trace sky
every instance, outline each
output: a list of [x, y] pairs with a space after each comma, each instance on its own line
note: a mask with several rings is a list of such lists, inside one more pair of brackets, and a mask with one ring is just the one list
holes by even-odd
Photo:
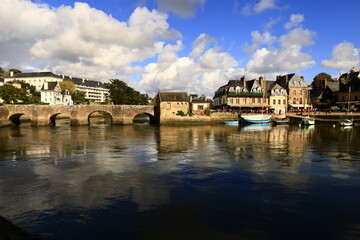
[[300, 1], [278, 0], [89, 0], [80, 1], [64, 0], [0, 0], [0, 67], [5, 69], [16, 68], [25, 72], [46, 71], [105, 82], [114, 79], [124, 80], [132, 87], [141, 92], [152, 96], [159, 91], [180, 91], [213, 97], [215, 91], [231, 79], [240, 79], [244, 74], [247, 80], [263, 76], [272, 81], [278, 75], [293, 73], [303, 76], [309, 84], [318, 73], [325, 72], [336, 77], [354, 67], [360, 68], [359, 54], [360, 50], [359, 10], [360, 0], [304, 0]]

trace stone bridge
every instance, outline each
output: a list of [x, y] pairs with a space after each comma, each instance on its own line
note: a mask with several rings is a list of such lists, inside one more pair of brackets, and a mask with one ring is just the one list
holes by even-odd
[[71, 125], [85, 125], [89, 124], [89, 118], [92, 113], [97, 112], [105, 112], [111, 115], [112, 120], [112, 124], [119, 124], [121, 125], [132, 124], [134, 117], [140, 114], [145, 114], [149, 117], [151, 122], [156, 122], [156, 119], [154, 115], [154, 106], [150, 105], [4, 105], [0, 107], [0, 126], [7, 126], [13, 124], [20, 124], [20, 117], [24, 115], [30, 119], [33, 126], [37, 126], [55, 124], [55, 119], [57, 115], [62, 114], [70, 118]]

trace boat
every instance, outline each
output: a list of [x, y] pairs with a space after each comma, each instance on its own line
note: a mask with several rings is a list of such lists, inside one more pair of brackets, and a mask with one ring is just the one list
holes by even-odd
[[341, 126], [352, 126], [354, 123], [350, 118], [346, 116], [342, 116], [340, 119], [339, 124]]
[[275, 118], [273, 121], [274, 124], [277, 125], [284, 125], [289, 124], [290, 120], [288, 117], [284, 117], [286, 118]]
[[302, 119], [301, 124], [306, 125], [314, 125], [315, 123], [315, 118], [308, 116], [303, 118]]
[[233, 126], [238, 126], [239, 125], [239, 121], [224, 121], [225, 126], [226, 125]]
[[272, 118], [271, 115], [255, 114], [251, 115], [241, 116], [239, 118], [239, 121], [241, 121], [241, 123], [248, 124], [255, 124], [270, 123]]
[[[340, 116], [339, 125], [342, 126], [352, 126], [354, 124], [353, 120], [351, 120], [348, 116], [344, 115], [346, 116]], [[351, 86], [349, 87], [348, 100], [348, 107], [347, 112], [351, 111], [350, 110], [350, 100]]]

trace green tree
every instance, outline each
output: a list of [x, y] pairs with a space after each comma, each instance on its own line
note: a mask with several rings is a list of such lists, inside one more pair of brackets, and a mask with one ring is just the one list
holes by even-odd
[[324, 72], [317, 74], [313, 79], [313, 81], [311, 85], [314, 86], [312, 87], [316, 89], [320, 88], [323, 88], [325, 83], [325, 82], [329, 82], [332, 81], [332, 77], [328, 74]]
[[11, 85], [10, 85], [7, 84], [0, 87], [0, 96], [4, 101], [4, 102], [8, 104], [13, 103], [17, 103], [25, 100], [26, 102], [27, 98], [27, 94], [25, 89], [23, 89], [17, 88]]
[[82, 91], [76, 90], [78, 91], [74, 91], [71, 95], [71, 97], [74, 103], [78, 104], [87, 102], [87, 100], [85, 98], [86, 93], [83, 91]]
[[67, 80], [60, 82], [60, 86], [62, 90], [63, 95], [65, 92], [65, 90], [68, 90], [70, 93], [71, 94], [75, 92], [76, 90], [76, 86], [72, 81]]
[[148, 96], [140, 93], [127, 85], [127, 83], [121, 80], [117, 79], [110, 79], [110, 84], [108, 85], [109, 91], [109, 99], [113, 101], [115, 103], [113, 104], [128, 105], [133, 105], [137, 104], [146, 105], [148, 104]]

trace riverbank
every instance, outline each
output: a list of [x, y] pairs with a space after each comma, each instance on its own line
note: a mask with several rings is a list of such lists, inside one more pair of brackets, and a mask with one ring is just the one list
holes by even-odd
[[238, 115], [235, 113], [224, 112], [220, 112], [218, 113], [213, 113], [209, 116], [202, 116], [198, 115], [188, 116], [174, 116], [163, 118], [160, 119], [160, 124], [163, 125], [192, 125], [213, 124], [219, 124], [224, 122], [225, 121], [233, 121], [238, 120]]

